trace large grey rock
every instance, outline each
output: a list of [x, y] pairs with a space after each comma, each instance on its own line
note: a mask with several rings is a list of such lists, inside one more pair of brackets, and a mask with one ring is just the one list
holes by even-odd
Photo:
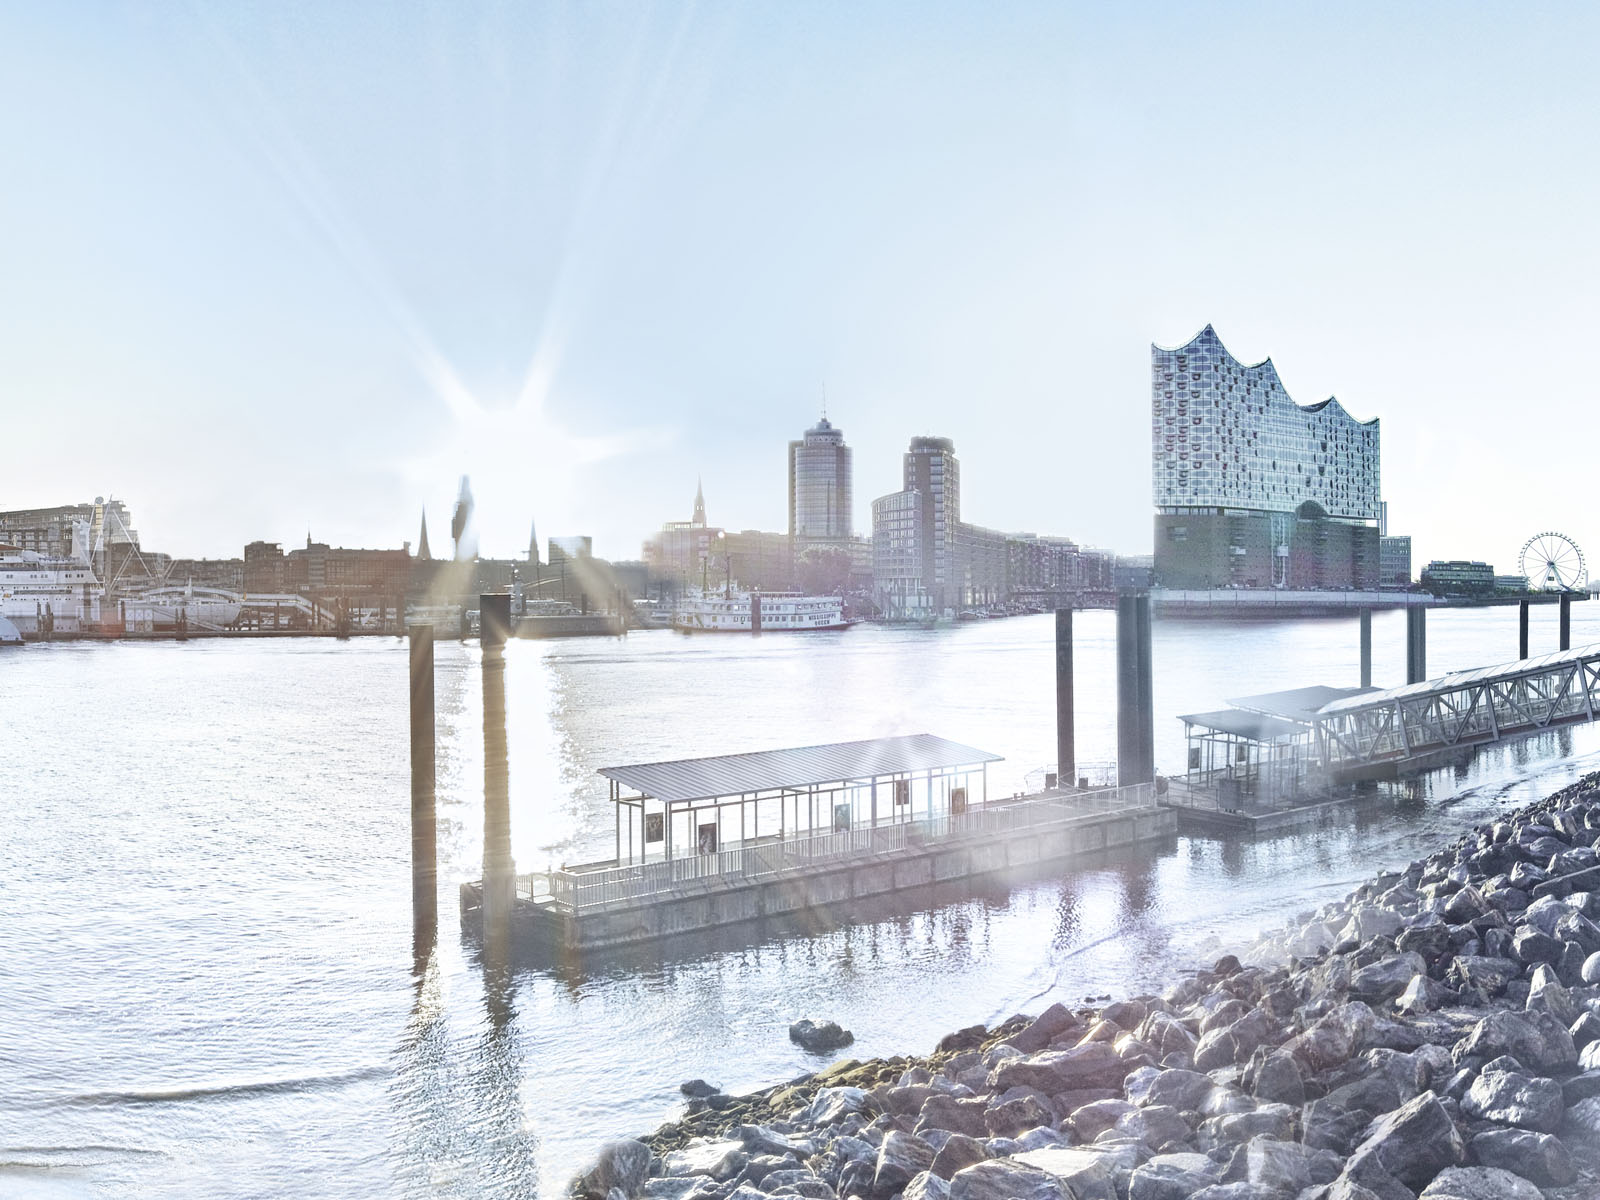
[[746, 1150], [753, 1155], [777, 1155], [792, 1154], [801, 1159], [809, 1157], [813, 1150], [813, 1145], [808, 1139], [794, 1138], [761, 1125], [741, 1125], [738, 1130], [738, 1134]]
[[663, 1174], [669, 1176], [706, 1175], [720, 1182], [730, 1179], [742, 1169], [750, 1157], [740, 1140], [732, 1139], [705, 1140], [697, 1139], [686, 1146], [663, 1156]]
[[1393, 1004], [1398, 1012], [1408, 1015], [1433, 1011], [1456, 999], [1455, 992], [1425, 975], [1419, 975], [1413, 977], [1405, 989]]
[[1015, 1156], [1017, 1161], [1045, 1172], [1060, 1181], [1076, 1200], [1117, 1200], [1115, 1160], [1109, 1156], [1092, 1149], [1076, 1148], [1049, 1148], [1030, 1151]]
[[957, 1173], [950, 1182], [949, 1200], [1075, 1200], [1055, 1177], [1043, 1171], [1016, 1161], [992, 1160], [968, 1167]]
[[1589, 955], [1585, 960], [1581, 969], [1581, 980], [1587, 984], [1595, 984], [1600, 983], [1600, 951]]
[[1014, 1138], [1029, 1130], [1039, 1127], [1052, 1125], [1056, 1119], [1055, 1114], [1033, 1094], [1024, 1094], [988, 1108], [985, 1113], [986, 1129], [991, 1136]]
[[1448, 981], [1459, 989], [1476, 989], [1486, 997], [1493, 998], [1503, 995], [1509, 983], [1520, 975], [1522, 965], [1512, 960], [1498, 957], [1475, 955], [1459, 955], [1452, 961]]
[[1280, 1141], [1261, 1136], [1251, 1139], [1242, 1149], [1245, 1181], [1269, 1192], [1294, 1194], [1316, 1183], [1330, 1181], [1340, 1172], [1337, 1156], [1293, 1142]]
[[914, 1176], [931, 1168], [935, 1158], [935, 1150], [918, 1136], [891, 1129], [885, 1136], [880, 1146], [873, 1178], [873, 1189], [876, 1194], [889, 1196], [903, 1189]]
[[925, 1101], [913, 1130], [920, 1135], [930, 1130], [945, 1130], [979, 1139], [989, 1137], [986, 1119], [986, 1105], [983, 1099], [959, 1099], [947, 1096], [934, 1096]]
[[1045, 1049], [1055, 1037], [1079, 1025], [1077, 1017], [1062, 1004], [1058, 1003], [1048, 1008], [1019, 1032], [1006, 1039], [1006, 1042], [1024, 1053], [1034, 1053]]
[[1126, 1136], [1137, 1138], [1153, 1151], [1173, 1142], [1187, 1142], [1193, 1132], [1175, 1107], [1168, 1105], [1150, 1105], [1125, 1114], [1116, 1124], [1115, 1129]]
[[1600, 1138], [1600, 1096], [1594, 1096], [1577, 1102], [1567, 1110], [1567, 1121], [1569, 1128], [1577, 1134], [1592, 1141]]
[[1357, 1146], [1347, 1165], [1346, 1173], [1353, 1181], [1371, 1187], [1367, 1179], [1386, 1175], [1414, 1188], [1422, 1186], [1443, 1168], [1459, 1164], [1465, 1158], [1465, 1145], [1450, 1116], [1433, 1092], [1429, 1091], [1371, 1123], [1363, 1141]]
[[1215, 1085], [1208, 1075], [1185, 1069], [1157, 1070], [1153, 1074], [1142, 1070], [1128, 1080], [1128, 1099], [1137, 1105], [1169, 1105], [1180, 1110], [1197, 1110]]
[[1201, 1188], [1220, 1182], [1221, 1166], [1203, 1154], [1167, 1154], [1156, 1156], [1133, 1172], [1128, 1181], [1128, 1200], [1185, 1200]]
[[1134, 1110], [1135, 1106], [1127, 1101], [1119, 1099], [1109, 1099], [1092, 1102], [1074, 1109], [1066, 1121], [1080, 1142], [1091, 1142], [1104, 1131], [1113, 1127], [1123, 1115]]
[[802, 1018], [789, 1026], [789, 1039], [812, 1053], [827, 1053], [853, 1043], [853, 1034], [848, 1030], [842, 1029], [834, 1020], [814, 1021], [808, 1018]]
[[1254, 1096], [1259, 1100], [1297, 1105], [1302, 1104], [1305, 1098], [1304, 1083], [1299, 1069], [1292, 1056], [1281, 1053], [1273, 1053], [1263, 1060], [1256, 1072], [1253, 1087]]
[[1427, 965], [1421, 955], [1413, 951], [1393, 955], [1361, 968], [1352, 975], [1349, 994], [1357, 999], [1373, 1003], [1390, 999], [1403, 993], [1413, 978], [1426, 975]]
[[946, 1180], [929, 1172], [923, 1172], [917, 1176], [907, 1185], [902, 1194], [902, 1200], [948, 1200], [950, 1193], [950, 1185]]
[[1119, 1086], [1129, 1072], [1129, 1067], [1112, 1046], [1098, 1041], [1059, 1051], [1049, 1051], [1000, 1062], [990, 1073], [988, 1087], [992, 1092], [1002, 1093], [1016, 1086], [1030, 1087], [1048, 1095], [1087, 1089]]
[[1533, 1077], [1515, 1072], [1485, 1069], [1468, 1091], [1462, 1102], [1462, 1111], [1472, 1117], [1552, 1134], [1560, 1128], [1565, 1109], [1560, 1084], [1550, 1079]]
[[1490, 1167], [1459, 1167], [1445, 1169], [1421, 1191], [1418, 1200], [1544, 1200], [1540, 1189], [1525, 1179], [1501, 1169]]
[[1576, 1051], [1569, 1032], [1557, 1024], [1558, 1036], [1543, 1022], [1550, 1020], [1547, 1014], [1495, 1011], [1482, 1018], [1467, 1037], [1457, 1044], [1454, 1053], [1457, 1063], [1468, 1057], [1491, 1059], [1508, 1054], [1526, 1066], [1538, 1070], [1558, 1069], [1576, 1062]]
[[648, 1175], [652, 1154], [648, 1146], [635, 1140], [627, 1139], [610, 1143], [602, 1148], [593, 1167], [576, 1181], [576, 1189], [580, 1196], [604, 1198], [614, 1189], [620, 1190], [626, 1197], [633, 1197], [639, 1194]]
[[936, 1153], [929, 1169], [936, 1176], [947, 1181], [962, 1169], [988, 1159], [989, 1155], [981, 1141], [965, 1134], [955, 1133], [950, 1135]]
[[1541, 1187], [1564, 1187], [1577, 1177], [1571, 1157], [1564, 1144], [1554, 1136], [1521, 1129], [1498, 1129], [1480, 1133], [1471, 1140], [1471, 1149], [1480, 1165], [1501, 1168], [1520, 1175]]

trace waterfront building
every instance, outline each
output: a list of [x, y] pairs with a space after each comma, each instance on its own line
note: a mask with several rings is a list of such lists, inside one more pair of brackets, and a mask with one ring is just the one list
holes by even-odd
[[961, 608], [1002, 604], [1009, 599], [1009, 564], [1008, 535], [1000, 531], [965, 523], [957, 523], [954, 582], [956, 603]]
[[1379, 541], [1380, 576], [1379, 582], [1381, 588], [1404, 589], [1411, 585], [1411, 536], [1381, 535]]
[[1186, 344], [1172, 349], [1152, 345], [1152, 442], [1155, 519], [1154, 573], [1158, 585], [1171, 588], [1376, 588], [1379, 578], [1380, 461], [1378, 420], [1357, 421], [1333, 398], [1305, 407], [1293, 402], [1270, 359], [1249, 366], [1232, 357], [1209, 325]]
[[1485, 562], [1464, 560], [1433, 560], [1423, 569], [1419, 581], [1423, 589], [1437, 596], [1452, 595], [1490, 595], [1496, 590], [1496, 578], [1493, 566]]
[[1106, 551], [1081, 547], [1070, 538], [1042, 536], [1031, 533], [1018, 533], [1007, 537], [1008, 593], [1012, 600], [1052, 607], [1062, 603], [1076, 603], [1084, 592], [1105, 592], [1114, 589], [1115, 556]]
[[[903, 490], [874, 502], [874, 575], [879, 607], [896, 615], [946, 615], [958, 601], [957, 553], [960, 500], [959, 464], [949, 438], [921, 436], [912, 438], [903, 460]], [[879, 516], [887, 523], [880, 537]], [[907, 573], [914, 562], [916, 576]]]
[[789, 535], [792, 555], [796, 558], [811, 546], [821, 545], [833, 548], [847, 548], [852, 535], [852, 452], [844, 442], [842, 432], [831, 425], [825, 415], [798, 440], [789, 443], [789, 485], [788, 489]]
[[284, 553], [280, 544], [257, 541], [244, 546], [241, 576], [244, 593], [251, 594], [295, 594], [317, 599], [340, 599], [375, 604], [393, 604], [408, 594], [412, 585], [412, 558], [409, 545], [397, 550], [352, 549], [314, 542], [308, 533], [305, 547]]
[[[725, 531], [714, 548], [718, 556], [723, 559], [723, 579], [731, 578], [733, 584], [744, 589], [770, 592], [786, 590], [793, 585], [793, 577], [790, 536], [784, 533], [754, 530]], [[833, 547], [836, 552], [844, 552], [844, 547]]]
[[889, 619], [925, 619], [933, 615], [932, 595], [925, 587], [922, 561], [923, 551], [921, 535], [923, 495], [916, 491], [901, 491], [875, 499], [872, 504], [873, 544], [873, 582], [875, 603], [882, 614]]
[[64, 560], [78, 556], [90, 566], [96, 578], [112, 592], [159, 582], [168, 559], [143, 552], [129, 512], [123, 501], [96, 496], [93, 502], [0, 512], [0, 542], [47, 558]]
[[654, 578], [671, 581], [675, 587], [698, 586], [704, 578], [709, 579], [710, 558], [717, 538], [725, 531], [707, 524], [703, 488], [698, 483], [692, 518], [688, 521], [667, 522], [643, 544], [642, 556]]

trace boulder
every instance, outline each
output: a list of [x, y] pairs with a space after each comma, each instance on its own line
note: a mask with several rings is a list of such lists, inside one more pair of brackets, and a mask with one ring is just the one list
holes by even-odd
[[989, 1156], [982, 1142], [965, 1134], [955, 1133], [950, 1136], [938, 1150], [929, 1169], [938, 1178], [947, 1181], [964, 1168], [987, 1160]]
[[1267, 1056], [1256, 1070], [1252, 1092], [1258, 1100], [1298, 1105], [1304, 1103], [1305, 1097], [1304, 1083], [1300, 1071], [1293, 1058], [1288, 1054], [1274, 1053]]
[[1001, 1093], [1015, 1086], [1031, 1087], [1047, 1095], [1083, 1089], [1120, 1086], [1130, 1069], [1113, 1047], [1104, 1043], [1094, 1042], [1059, 1051], [1042, 1052], [1000, 1062], [990, 1073], [987, 1085], [990, 1091]]
[[669, 1176], [705, 1175], [719, 1182], [731, 1179], [743, 1169], [750, 1156], [744, 1149], [742, 1141], [734, 1139], [707, 1140], [695, 1139], [686, 1146], [663, 1155], [663, 1174]]
[[1092, 1102], [1074, 1109], [1066, 1121], [1080, 1142], [1091, 1142], [1103, 1132], [1114, 1127], [1124, 1114], [1135, 1111], [1135, 1105], [1117, 1098]]
[[1565, 1145], [1555, 1136], [1522, 1129], [1498, 1129], [1479, 1133], [1469, 1144], [1479, 1165], [1505, 1169], [1520, 1175], [1541, 1187], [1563, 1187], [1573, 1182], [1577, 1175]]
[[1414, 977], [1426, 976], [1427, 964], [1421, 955], [1413, 951], [1393, 955], [1361, 968], [1352, 974], [1349, 992], [1353, 998], [1373, 1003], [1391, 999], [1402, 994]]
[[824, 1126], [837, 1123], [853, 1113], [866, 1114], [872, 1104], [870, 1095], [860, 1087], [824, 1087], [817, 1092], [807, 1111], [807, 1121], [814, 1126]]
[[1544, 1200], [1540, 1189], [1525, 1179], [1502, 1169], [1491, 1167], [1457, 1167], [1445, 1169], [1421, 1191], [1418, 1200]]
[[1394, 1002], [1397, 1012], [1409, 1015], [1433, 1011], [1456, 1000], [1456, 993], [1423, 973], [1412, 978], [1406, 988]]
[[1033, 1095], [1025, 1094], [988, 1108], [985, 1113], [985, 1123], [987, 1131], [993, 1137], [1017, 1137], [1029, 1130], [1053, 1124], [1056, 1118], [1054, 1113], [1047, 1108]]
[[682, 1083], [679, 1088], [680, 1093], [689, 1099], [704, 1099], [710, 1096], [720, 1094], [721, 1089], [699, 1078], [695, 1078]]
[[1043, 1171], [1058, 1180], [1076, 1200], [1117, 1200], [1116, 1173], [1113, 1159], [1092, 1149], [1074, 1148], [1050, 1148], [1030, 1151], [1015, 1156], [1018, 1162]]
[[1578, 1101], [1567, 1110], [1567, 1121], [1570, 1129], [1591, 1142], [1600, 1138], [1600, 1095]]
[[873, 1178], [873, 1190], [876, 1195], [889, 1196], [903, 1189], [917, 1175], [931, 1169], [936, 1155], [933, 1148], [918, 1136], [892, 1129], [884, 1137], [880, 1146]]
[[902, 1200], [948, 1200], [950, 1193], [950, 1185], [946, 1180], [929, 1172], [923, 1172], [917, 1176], [907, 1185], [902, 1194]]
[[1151, 1105], [1128, 1112], [1115, 1125], [1116, 1130], [1126, 1136], [1138, 1139], [1153, 1151], [1174, 1142], [1183, 1143], [1188, 1141], [1193, 1132], [1176, 1107], [1169, 1105]]
[[840, 1027], [835, 1021], [816, 1022], [806, 1017], [793, 1023], [789, 1028], [789, 1039], [808, 1051], [817, 1054], [827, 1053], [853, 1043], [853, 1033]]
[[1139, 1071], [1127, 1081], [1128, 1099], [1138, 1106], [1155, 1105], [1169, 1105], [1180, 1110], [1197, 1110], [1215, 1085], [1209, 1076], [1195, 1071], [1180, 1069]]
[[1187, 1200], [1196, 1191], [1219, 1182], [1221, 1166], [1202, 1154], [1180, 1153], [1158, 1155], [1133, 1171], [1128, 1182], [1127, 1200]]
[[932, 1096], [924, 1103], [914, 1127], [914, 1132], [921, 1135], [930, 1130], [944, 1130], [978, 1139], [989, 1137], [986, 1119], [986, 1103], [981, 1099], [964, 1100], [946, 1096]]
[[1470, 1117], [1552, 1134], [1560, 1128], [1565, 1109], [1561, 1086], [1553, 1080], [1507, 1071], [1492, 1071], [1486, 1068], [1469, 1089], [1462, 1101], [1462, 1110]]
[[1058, 1003], [1047, 1009], [1017, 1033], [1006, 1039], [1006, 1043], [1025, 1053], [1032, 1053], [1046, 1049], [1057, 1035], [1075, 1027], [1080, 1023], [1075, 1015], [1062, 1004]]
[[1565, 1047], [1558, 1041], [1552, 1042], [1546, 1030], [1541, 1030], [1538, 1013], [1515, 1014], [1507, 1011], [1493, 1011], [1480, 1020], [1467, 1037], [1457, 1044], [1453, 1053], [1458, 1064], [1465, 1056], [1490, 1059], [1504, 1055], [1511, 1055], [1527, 1066], [1536, 1070], [1557, 1068], [1576, 1061], [1576, 1051], [1571, 1046], [1571, 1037], [1564, 1028], [1560, 1032], [1566, 1038]]
[[1076, 1200], [1053, 1175], [1016, 1161], [990, 1160], [962, 1169], [950, 1180], [949, 1200]]
[[593, 1167], [575, 1182], [575, 1189], [579, 1197], [605, 1199], [614, 1188], [630, 1199], [639, 1194], [647, 1178], [652, 1157], [650, 1148], [637, 1140], [627, 1139], [609, 1143], [602, 1148]]
[[1345, 1172], [1352, 1181], [1368, 1187], [1367, 1176], [1377, 1180], [1384, 1174], [1412, 1188], [1422, 1187], [1443, 1168], [1460, 1164], [1465, 1159], [1465, 1146], [1450, 1116], [1434, 1093], [1429, 1091], [1371, 1123], [1364, 1138], [1351, 1156]]

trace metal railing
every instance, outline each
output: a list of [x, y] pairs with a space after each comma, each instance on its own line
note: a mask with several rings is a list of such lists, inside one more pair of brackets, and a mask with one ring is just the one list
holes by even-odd
[[1152, 783], [1085, 793], [1058, 792], [998, 802], [966, 811], [907, 822], [858, 827], [794, 838], [766, 839], [712, 853], [637, 864], [561, 869], [518, 878], [519, 895], [549, 902], [566, 911], [590, 910], [650, 899], [699, 883], [711, 886], [771, 877], [827, 862], [847, 862], [945, 841], [1001, 835], [1026, 830], [1082, 824], [1115, 812], [1156, 807], [1156, 792]]

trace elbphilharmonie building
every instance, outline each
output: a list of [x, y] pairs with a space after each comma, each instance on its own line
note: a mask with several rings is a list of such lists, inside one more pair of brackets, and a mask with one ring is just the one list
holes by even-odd
[[1158, 584], [1170, 588], [1377, 588], [1379, 579], [1380, 459], [1378, 420], [1357, 421], [1334, 399], [1300, 407], [1288, 395], [1270, 359], [1247, 365], [1232, 357], [1209, 324], [1185, 345], [1171, 349], [1152, 345], [1152, 445], [1155, 516], [1155, 571]]

